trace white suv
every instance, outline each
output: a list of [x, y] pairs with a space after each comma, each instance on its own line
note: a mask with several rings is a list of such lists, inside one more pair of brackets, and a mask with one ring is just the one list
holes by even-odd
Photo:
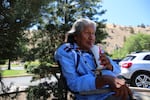
[[129, 54], [129, 55], [119, 62], [119, 64], [121, 67], [121, 75], [126, 79], [128, 83], [130, 83], [131, 86], [140, 87], [146, 88], [150, 88], [150, 52], [140, 52], [136, 53], [133, 53]]

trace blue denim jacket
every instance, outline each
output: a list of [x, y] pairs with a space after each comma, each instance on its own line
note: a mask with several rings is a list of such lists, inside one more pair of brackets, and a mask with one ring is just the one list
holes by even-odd
[[[78, 48], [77, 44], [73, 44], [73, 45], [69, 43], [65, 43], [58, 48], [55, 53], [55, 60], [59, 61], [60, 65], [62, 66], [61, 69], [63, 74], [66, 79], [68, 87], [73, 91], [76, 92], [78, 92], [92, 90], [96, 90], [95, 81], [96, 76], [92, 70], [95, 70], [96, 68], [95, 62], [92, 54], [91, 53], [83, 52], [79, 50], [76, 53], [76, 51]], [[114, 93], [112, 92], [105, 94], [94, 95], [90, 95], [84, 96], [77, 94], [75, 94], [77, 99], [78, 100], [103, 100], [108, 96]], [[102, 70], [102, 75], [108, 75], [117, 76], [120, 72], [120, 67], [114, 62], [109, 58], [111, 63], [113, 66], [113, 71], [107, 70]], [[80, 53], [80, 57], [78, 66], [75, 69], [77, 57], [77, 53]]]

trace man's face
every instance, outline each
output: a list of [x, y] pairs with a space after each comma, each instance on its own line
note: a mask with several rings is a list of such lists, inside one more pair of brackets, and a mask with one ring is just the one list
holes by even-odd
[[89, 26], [85, 27], [83, 31], [75, 37], [75, 39], [80, 49], [85, 50], [90, 50], [90, 49], [95, 42], [95, 30], [93, 26]]

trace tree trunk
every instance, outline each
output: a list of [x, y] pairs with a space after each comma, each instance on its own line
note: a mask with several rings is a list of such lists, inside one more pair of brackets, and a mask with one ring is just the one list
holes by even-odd
[[8, 70], [11, 70], [11, 62], [9, 58], [8, 63]]

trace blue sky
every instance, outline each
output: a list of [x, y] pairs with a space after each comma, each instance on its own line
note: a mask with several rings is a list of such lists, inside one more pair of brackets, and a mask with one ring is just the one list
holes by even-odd
[[106, 9], [107, 11], [106, 13], [102, 15], [103, 20], [104, 19], [107, 19], [107, 22], [106, 23], [118, 24], [120, 25], [131, 26], [135, 26], [143, 24], [146, 25], [150, 25], [150, 0], [102, 0], [102, 9]]

